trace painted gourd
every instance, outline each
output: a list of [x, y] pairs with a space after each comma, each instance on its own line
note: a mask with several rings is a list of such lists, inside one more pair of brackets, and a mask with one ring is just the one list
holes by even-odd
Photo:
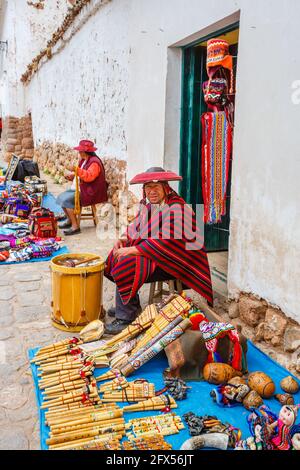
[[295, 379], [291, 376], [288, 376], [281, 380], [280, 385], [283, 390], [287, 393], [292, 394], [297, 393], [299, 390], [299, 385]]
[[221, 363], [209, 363], [204, 366], [203, 371], [203, 376], [206, 381], [210, 383], [218, 385], [219, 384], [226, 383], [232, 378], [238, 375], [241, 376], [241, 372], [237, 371], [227, 364]]
[[263, 372], [254, 372], [249, 375], [248, 380], [248, 384], [252, 390], [254, 390], [263, 398], [270, 398], [274, 393], [275, 389], [275, 385], [273, 381], [268, 375]]
[[244, 407], [249, 410], [253, 408], [257, 408], [263, 405], [263, 401], [261, 397], [255, 390], [251, 390], [245, 398], [244, 397], [243, 403]]
[[279, 404], [286, 405], [294, 405], [294, 400], [293, 396], [287, 393], [283, 394], [275, 394], [275, 398], [281, 403]]

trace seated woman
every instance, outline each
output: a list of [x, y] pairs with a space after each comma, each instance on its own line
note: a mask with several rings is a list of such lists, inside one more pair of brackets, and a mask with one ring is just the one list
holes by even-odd
[[[102, 162], [95, 152], [97, 149], [92, 141], [86, 140], [81, 140], [78, 147], [73, 148], [79, 152], [80, 160], [77, 170], [77, 174], [79, 178], [80, 202], [81, 207], [93, 205], [107, 201], [107, 185], [105, 177], [105, 170]], [[73, 181], [71, 188], [58, 196], [57, 202], [64, 210], [66, 220], [59, 225], [59, 228], [65, 228], [64, 235], [72, 235], [80, 232], [80, 228], [78, 219], [74, 212], [75, 204], [75, 192], [76, 188], [75, 171], [75, 167], [68, 168], [71, 172], [66, 178]]]
[[126, 234], [119, 240], [115, 244], [107, 259], [105, 271], [105, 276], [116, 283], [116, 309], [107, 313], [112, 317], [115, 313], [116, 318], [110, 325], [106, 325], [106, 334], [117, 334], [136, 318], [141, 309], [138, 291], [145, 282], [151, 282], [155, 280], [180, 279], [188, 288], [192, 288], [203, 296], [211, 305], [213, 301], [210, 271], [206, 252], [203, 247], [203, 239], [196, 224], [196, 218], [194, 212], [176, 192], [169, 186], [168, 181], [183, 179], [174, 173], [168, 172], [161, 168], [154, 167], [136, 176], [129, 184], [143, 183], [143, 198], [140, 211], [132, 223], [128, 226]]

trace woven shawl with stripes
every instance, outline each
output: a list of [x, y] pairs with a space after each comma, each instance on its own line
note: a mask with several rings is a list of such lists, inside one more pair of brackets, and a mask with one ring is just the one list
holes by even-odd
[[[205, 298], [211, 305], [213, 300], [210, 272], [207, 255], [203, 246], [203, 240], [197, 227], [195, 214], [185, 201], [174, 192], [168, 195], [161, 211], [151, 212], [151, 204], [144, 205], [137, 216], [127, 229], [127, 242], [123, 245], [128, 247], [135, 246], [142, 256], [124, 256], [116, 260], [111, 250], [106, 262], [105, 275], [115, 282], [119, 291], [123, 304], [127, 304], [137, 293], [140, 288], [154, 271], [157, 266], [170, 274], [170, 278], [180, 279], [184, 284], [193, 289]], [[195, 250], [188, 250], [187, 244], [193, 242]], [[150, 236], [157, 230], [156, 237]], [[183, 221], [183, 210], [185, 216]], [[197, 238], [194, 237], [197, 232]]]

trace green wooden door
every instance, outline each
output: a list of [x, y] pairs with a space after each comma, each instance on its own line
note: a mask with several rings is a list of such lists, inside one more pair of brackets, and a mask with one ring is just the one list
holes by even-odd
[[[182, 88], [181, 129], [180, 170], [183, 180], [179, 187], [180, 193], [185, 200], [194, 207], [197, 204], [203, 204], [202, 189], [201, 160], [201, 143], [202, 139], [201, 130], [201, 116], [207, 109], [204, 99], [202, 89], [202, 83], [208, 79], [206, 71], [206, 48], [195, 44], [183, 49]], [[207, 251], [219, 251], [228, 250], [229, 240], [230, 208], [231, 184], [231, 164], [230, 164], [226, 203], [226, 214], [220, 223], [211, 225], [205, 224], [204, 233], [205, 244]], [[237, 28], [237, 24], [231, 26], [232, 27], [205, 38], [199, 42], [203, 42], [211, 37], [215, 37]], [[236, 67], [237, 45], [233, 45], [230, 51], [234, 58]]]

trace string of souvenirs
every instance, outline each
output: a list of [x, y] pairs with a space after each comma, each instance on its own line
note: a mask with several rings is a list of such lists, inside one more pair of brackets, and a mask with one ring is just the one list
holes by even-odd
[[229, 52], [229, 46], [228, 42], [222, 39], [215, 38], [207, 41], [207, 60], [206, 67], [209, 80], [203, 83], [203, 92], [204, 100], [207, 106], [207, 111], [201, 115], [202, 135], [202, 188], [204, 207], [204, 222], [210, 224], [221, 222], [222, 218], [226, 213], [226, 197], [229, 174], [229, 170], [232, 147], [233, 127], [234, 117], [233, 113], [234, 107], [234, 86], [233, 63], [232, 57]]
[[42, 207], [41, 208], [43, 196], [47, 191], [47, 187], [46, 182], [41, 180], [37, 176], [31, 177], [26, 176], [24, 184], [16, 181], [7, 183], [7, 187], [0, 192], [0, 262], [18, 262], [33, 259], [50, 257], [56, 251], [60, 249], [59, 243], [61, 240], [57, 235], [57, 222], [53, 212]]
[[[42, 405], [49, 434], [46, 442], [50, 450], [83, 449], [171, 449], [164, 437], [180, 433], [185, 427], [186, 422], [191, 438], [182, 443], [182, 449], [194, 449], [208, 447], [223, 449], [270, 449], [283, 450], [300, 448], [300, 426], [295, 424], [299, 405], [295, 405], [293, 395], [299, 391], [299, 384], [291, 375], [281, 381], [281, 387], [285, 393], [275, 394], [275, 385], [271, 377], [260, 371], [248, 373], [246, 360], [247, 342], [243, 336], [234, 326], [227, 323], [209, 321], [203, 312], [193, 307], [191, 301], [183, 295], [173, 294], [158, 306], [150, 305], [120, 334], [106, 340], [102, 339], [103, 327], [101, 320], [96, 320], [83, 329], [78, 338], [66, 339], [39, 349], [31, 361], [37, 369], [38, 384], [42, 397]], [[178, 406], [177, 401], [188, 398], [190, 388], [184, 380], [199, 379], [199, 370], [201, 378], [216, 386], [207, 397], [221, 407], [243, 406], [251, 412], [247, 418], [251, 436], [244, 438], [240, 430], [215, 416], [198, 416], [191, 412], [184, 415], [184, 420], [174, 411]], [[163, 349], [167, 354], [169, 366], [163, 373], [165, 387], [158, 391], [155, 385], [143, 377], [133, 380], [127, 379], [130, 375], [157, 355]], [[283, 405], [278, 416], [262, 401], [273, 396]], [[157, 411], [152, 415], [126, 420], [127, 413], [142, 412]], [[103, 367], [110, 369], [99, 376], [95, 371]]]

